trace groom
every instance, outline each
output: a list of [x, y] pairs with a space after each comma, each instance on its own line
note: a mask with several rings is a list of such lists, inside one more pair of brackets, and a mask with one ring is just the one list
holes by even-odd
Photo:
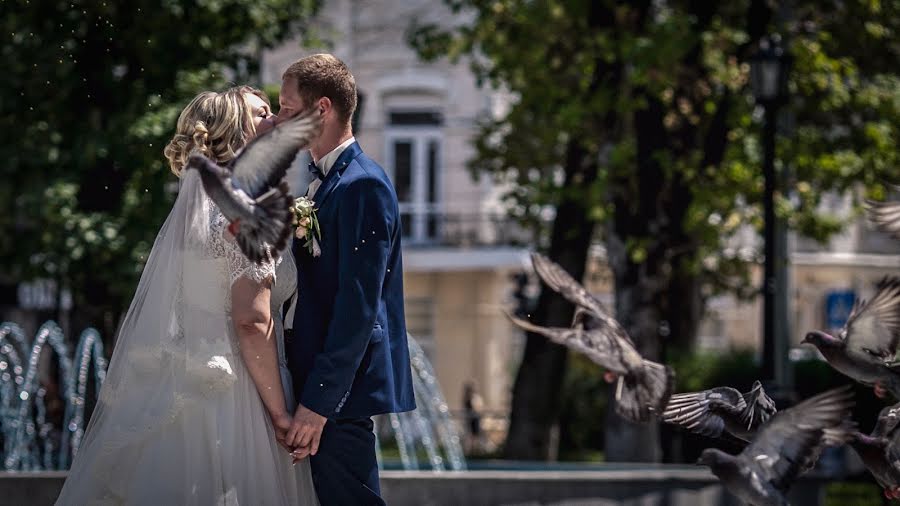
[[287, 345], [289, 367], [299, 402], [284, 443], [295, 449], [294, 458], [310, 456], [313, 479], [322, 506], [384, 504], [380, 494], [372, 415], [415, 410], [405, 325], [401, 251], [401, 227], [396, 194], [382, 167], [365, 155], [351, 132], [351, 120], [358, 101], [354, 77], [344, 63], [330, 54], [318, 54], [298, 60], [285, 71], [280, 92], [280, 122], [311, 107], [317, 108], [323, 120], [321, 136], [310, 144], [311, 172], [316, 176], [306, 195], [314, 200], [321, 231], [320, 256], [312, 256], [303, 245], [304, 241], [295, 241], [293, 251], [298, 269], [298, 295], [293, 324], [293, 335]]

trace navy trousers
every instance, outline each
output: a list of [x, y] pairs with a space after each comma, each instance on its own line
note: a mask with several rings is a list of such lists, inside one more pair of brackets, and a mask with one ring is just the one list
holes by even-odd
[[381, 498], [375, 447], [374, 423], [370, 418], [343, 420], [328, 420], [323, 430], [318, 453], [310, 458], [312, 476], [321, 506], [382, 506], [387, 503]]

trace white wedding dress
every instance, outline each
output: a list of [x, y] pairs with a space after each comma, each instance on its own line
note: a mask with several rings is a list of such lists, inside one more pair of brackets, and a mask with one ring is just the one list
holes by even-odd
[[196, 171], [188, 171], [181, 183], [178, 199], [155, 241], [133, 301], [120, 330], [100, 397], [57, 504], [62, 505], [317, 505], [308, 459], [293, 466], [289, 454], [276, 443], [273, 428], [254, 384], [243, 363], [231, 319], [230, 284], [243, 275], [259, 281], [274, 275], [271, 304], [278, 340], [279, 363], [289, 409], [294, 409], [290, 378], [285, 363], [281, 306], [296, 290], [296, 267], [288, 250], [277, 264], [252, 265], [223, 233], [228, 223], [202, 191]]

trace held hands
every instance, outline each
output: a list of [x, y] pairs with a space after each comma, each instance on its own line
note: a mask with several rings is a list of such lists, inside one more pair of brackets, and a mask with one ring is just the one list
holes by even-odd
[[291, 427], [293, 421], [291, 417], [286, 411], [282, 413], [271, 417], [277, 442], [289, 452], [293, 449], [287, 443], [287, 434]]
[[[284, 437], [282, 445], [290, 450], [295, 463], [306, 457], [317, 453], [323, 429], [328, 419], [299, 404], [297, 409]], [[276, 427], [276, 435], [279, 433]]]

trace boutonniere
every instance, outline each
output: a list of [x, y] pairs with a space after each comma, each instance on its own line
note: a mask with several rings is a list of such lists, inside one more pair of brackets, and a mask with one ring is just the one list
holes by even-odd
[[321, 254], [319, 242], [321, 238], [321, 232], [316, 214], [315, 202], [307, 197], [301, 197], [295, 199], [291, 209], [293, 216], [293, 225], [297, 227], [295, 233], [296, 238], [301, 239], [307, 239], [304, 245], [312, 256], [317, 257]]

